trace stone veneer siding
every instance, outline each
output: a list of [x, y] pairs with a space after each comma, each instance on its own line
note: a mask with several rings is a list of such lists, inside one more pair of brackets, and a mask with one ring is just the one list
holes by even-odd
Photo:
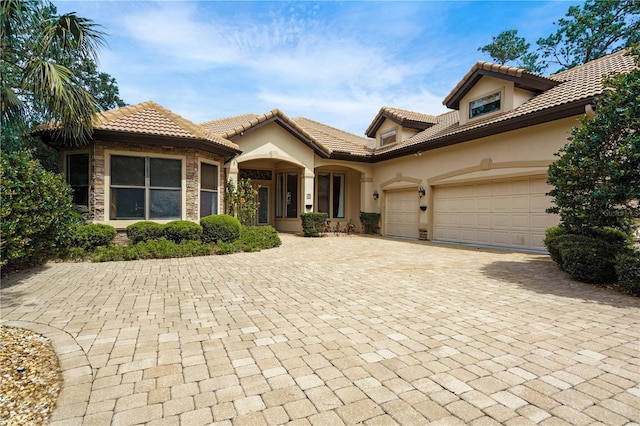
[[199, 221], [199, 161], [217, 162], [219, 166], [219, 199], [224, 200], [225, 182], [226, 182], [223, 158], [207, 152], [194, 149], [188, 149], [179, 147], [146, 145], [95, 141], [91, 148], [90, 155], [92, 178], [90, 183], [89, 210], [90, 214], [89, 218], [93, 221], [105, 221], [109, 219], [105, 217], [105, 204], [108, 190], [105, 186], [106, 159], [105, 151], [115, 151], [137, 153], [142, 153], [149, 156], [156, 154], [175, 155], [186, 156], [186, 214], [182, 217], [187, 220]]

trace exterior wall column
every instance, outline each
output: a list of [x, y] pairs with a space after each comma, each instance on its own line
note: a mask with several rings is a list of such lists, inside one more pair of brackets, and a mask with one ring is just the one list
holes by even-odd
[[[228, 162], [225, 166], [226, 173], [226, 177], [227, 181], [230, 180], [233, 182], [233, 187], [236, 188], [238, 183], [239, 167], [237, 159], [234, 158]], [[226, 188], [226, 181], [223, 180], [222, 185], [225, 190]]]
[[373, 176], [368, 176], [363, 174], [361, 178], [360, 205], [360, 210], [364, 212], [380, 212], [380, 201], [373, 198], [374, 187], [373, 182]]
[[307, 213], [314, 211], [314, 195], [315, 175], [312, 170], [305, 168], [304, 172], [303, 193], [303, 212]]

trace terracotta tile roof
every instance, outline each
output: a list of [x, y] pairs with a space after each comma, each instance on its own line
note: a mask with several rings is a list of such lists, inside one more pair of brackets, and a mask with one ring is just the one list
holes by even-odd
[[205, 128], [205, 129], [219, 135], [225, 134], [230, 132], [234, 129], [242, 126], [245, 124], [250, 122], [255, 119], [260, 115], [256, 114], [243, 114], [235, 116], [216, 120], [208, 121], [200, 125]]
[[374, 137], [378, 129], [385, 119], [390, 119], [395, 122], [409, 128], [425, 129], [437, 123], [437, 117], [427, 114], [396, 108], [384, 106], [382, 107], [365, 132], [366, 135], [370, 137]]
[[426, 148], [431, 144], [438, 146], [443, 140], [468, 133], [471, 140], [479, 129], [488, 128], [507, 123], [511, 120], [526, 120], [528, 116], [545, 113], [547, 111], [577, 102], [588, 103], [593, 97], [603, 93], [602, 77], [612, 73], [623, 73], [628, 72], [636, 68], [633, 58], [621, 51], [567, 71], [550, 76], [549, 79], [557, 80], [560, 84], [532, 98], [518, 107], [505, 113], [490, 116], [485, 119], [471, 121], [461, 126], [459, 122], [457, 111], [443, 114], [438, 117], [438, 124], [416, 135], [397, 145], [382, 149], [377, 149], [375, 155], [405, 149], [411, 146], [420, 144]]
[[99, 115], [94, 123], [94, 130], [110, 131], [192, 139], [198, 139], [236, 150], [240, 149], [235, 143], [220, 137], [204, 129], [192, 122], [151, 101], [147, 101], [139, 104], [118, 109], [107, 111]]
[[293, 120], [302, 127], [320, 144], [327, 148], [331, 153], [336, 152], [347, 153], [356, 156], [370, 156], [373, 152], [372, 148], [375, 146], [375, 140], [364, 138], [348, 132], [302, 117], [298, 117]]
[[259, 115], [251, 114], [245, 114], [220, 120], [210, 121], [202, 124], [203, 128], [212, 131], [216, 130], [222, 132], [218, 134], [224, 138], [234, 138], [264, 123], [274, 120], [279, 120], [284, 126], [289, 131], [307, 143], [311, 147], [327, 156], [331, 153], [330, 149], [317, 141], [306, 129], [278, 109], [275, 109], [264, 114]]

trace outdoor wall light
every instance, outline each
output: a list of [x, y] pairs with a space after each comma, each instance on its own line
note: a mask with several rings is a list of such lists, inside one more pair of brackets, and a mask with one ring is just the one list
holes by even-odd
[[423, 186], [420, 186], [418, 190], [419, 197], [421, 198], [425, 196], [426, 194], [426, 192]]
[[377, 190], [374, 190], [373, 194], [373, 198], [374, 200], [378, 200], [379, 196], [379, 194]]

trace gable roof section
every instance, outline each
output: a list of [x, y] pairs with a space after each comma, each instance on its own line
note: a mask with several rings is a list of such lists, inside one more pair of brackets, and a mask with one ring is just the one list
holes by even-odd
[[226, 119], [210, 121], [202, 124], [203, 128], [210, 131], [221, 131], [220, 137], [227, 139], [234, 140], [241, 136], [246, 132], [251, 132], [267, 124], [274, 122], [282, 127], [295, 137], [313, 149], [319, 155], [323, 157], [328, 158], [331, 153], [331, 150], [321, 144], [301, 126], [277, 108], [262, 115], [247, 114], [231, 117]]
[[377, 149], [374, 161], [379, 161], [462, 142], [522, 128], [584, 113], [585, 106], [593, 101], [594, 97], [602, 93], [604, 89], [602, 83], [603, 77], [612, 73], [626, 73], [636, 68], [633, 58], [621, 51], [567, 71], [553, 75], [549, 78], [556, 80], [559, 84], [527, 101], [518, 107], [508, 112], [469, 122], [461, 126], [459, 122], [458, 112], [454, 111], [438, 116], [438, 124], [396, 145]]
[[460, 101], [479, 80], [484, 76], [489, 76], [514, 82], [515, 86], [521, 88], [537, 93], [541, 93], [561, 83], [557, 80], [541, 76], [520, 68], [483, 61], [478, 61], [471, 69], [448, 95], [444, 100], [443, 104], [452, 109], [458, 109]]
[[377, 115], [364, 133], [369, 137], [374, 139], [376, 133], [384, 121], [384, 120], [388, 119], [405, 127], [419, 130], [423, 130], [437, 123], [437, 119], [435, 116], [402, 109], [387, 107], [386, 106], [381, 108]]

